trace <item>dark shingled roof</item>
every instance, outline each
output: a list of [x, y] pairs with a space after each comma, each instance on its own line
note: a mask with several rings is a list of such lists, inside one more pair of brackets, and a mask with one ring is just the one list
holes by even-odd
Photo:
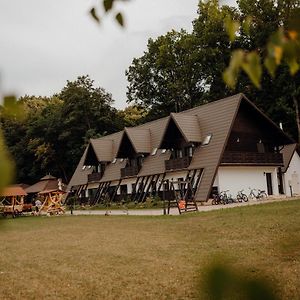
[[78, 186], [83, 185], [87, 183], [87, 176], [92, 173], [92, 170], [93, 169], [84, 167], [84, 163], [86, 156], [88, 148], [88, 146], [87, 146], [80, 160], [72, 177], [68, 185], [67, 189], [68, 191], [74, 186]]
[[125, 134], [126, 133], [134, 148], [137, 154], [138, 153], [150, 153], [151, 151], [151, 146], [150, 129], [148, 128], [138, 128], [133, 127], [129, 128], [125, 128], [124, 133]]
[[26, 188], [26, 192], [29, 193], [37, 193], [45, 190], [56, 189], [58, 188], [58, 179], [50, 175], [47, 175], [40, 179], [40, 181]]
[[284, 174], [287, 170], [289, 166], [294, 153], [297, 147], [297, 144], [292, 144], [288, 145], [285, 145], [281, 152], [283, 155], [283, 160], [284, 168], [283, 166], [282, 171]]
[[92, 147], [99, 162], [104, 161], [102, 162], [108, 161], [112, 161], [113, 157], [113, 140], [107, 139], [90, 139], [90, 147]]
[[143, 166], [140, 171], [138, 175], [139, 176], [145, 176], [157, 174], [161, 174], [165, 172], [165, 160], [166, 160], [170, 159], [171, 153], [169, 150], [164, 153], [163, 154], [161, 149], [159, 149], [155, 155], [150, 155], [146, 157], [143, 163]]
[[197, 147], [193, 156], [189, 169], [197, 169], [204, 168], [202, 178], [195, 196], [197, 200], [205, 200], [208, 198], [223, 151], [225, 145], [234, 119], [237, 112], [242, 96], [243, 95], [240, 94], [220, 100], [201, 106], [183, 113], [189, 114], [192, 113], [197, 115], [201, 124], [201, 130], [203, 139], [207, 136], [211, 134], [212, 136], [209, 144], [204, 146]]
[[181, 113], [171, 113], [171, 116], [177, 125], [183, 136], [187, 142], [201, 142], [201, 131], [200, 127], [199, 118], [197, 115], [189, 115]]
[[104, 174], [100, 181], [100, 182], [104, 182], [118, 180], [121, 178], [121, 169], [125, 167], [127, 162], [127, 160], [125, 159], [117, 159], [116, 162], [112, 163], [111, 163], [107, 166]]

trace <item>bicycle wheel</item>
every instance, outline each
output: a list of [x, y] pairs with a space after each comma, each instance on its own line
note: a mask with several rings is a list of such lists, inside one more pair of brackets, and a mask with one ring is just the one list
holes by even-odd
[[248, 198], [247, 195], [243, 194], [242, 197], [242, 201], [247, 202], [248, 202]]
[[266, 192], [261, 192], [260, 195], [260, 199], [263, 200], [267, 199], [267, 195]]
[[241, 203], [243, 200], [242, 196], [238, 194], [237, 197], [237, 201]]

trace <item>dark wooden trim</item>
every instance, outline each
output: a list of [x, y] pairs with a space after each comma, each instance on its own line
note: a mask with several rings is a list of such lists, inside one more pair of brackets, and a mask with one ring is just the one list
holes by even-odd
[[165, 161], [165, 169], [168, 171], [173, 170], [177, 170], [186, 169], [189, 167], [192, 158], [188, 156], [184, 156], [184, 157], [174, 159], [170, 159]]
[[142, 177], [137, 177], [134, 188], [134, 190], [132, 190], [131, 197], [132, 202], [133, 201], [135, 197], [137, 190], [137, 188], [139, 181]]
[[88, 183], [95, 182], [99, 182], [101, 179], [104, 173], [102, 172], [97, 172], [89, 174], [88, 175]]
[[283, 155], [280, 153], [267, 153], [249, 152], [227, 151], [225, 151], [222, 157], [221, 164], [222, 165], [255, 165], [259, 166], [262, 165], [283, 166]]
[[117, 187], [114, 192], [110, 200], [110, 201], [114, 201], [116, 195], [122, 181], [122, 179], [120, 179], [118, 183]]
[[143, 189], [142, 189], [138, 198], [138, 202], [142, 202], [144, 197], [145, 191], [144, 193], [145, 189], [146, 187], [147, 189], [148, 180], [149, 182], [150, 177], [152, 177], [152, 175], [148, 176], [146, 176], [146, 181], [144, 185], [143, 184]]

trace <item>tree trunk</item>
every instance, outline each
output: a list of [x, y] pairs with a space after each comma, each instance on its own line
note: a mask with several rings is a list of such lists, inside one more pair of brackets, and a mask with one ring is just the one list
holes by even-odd
[[293, 96], [293, 98], [296, 114], [296, 119], [298, 134], [298, 142], [300, 145], [300, 114], [299, 110], [300, 106], [299, 101], [296, 96]]

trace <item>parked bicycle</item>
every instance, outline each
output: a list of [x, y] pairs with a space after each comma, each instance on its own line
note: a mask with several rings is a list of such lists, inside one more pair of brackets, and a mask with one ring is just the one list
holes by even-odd
[[232, 197], [232, 195], [228, 194], [229, 190], [225, 190], [227, 191], [223, 191], [219, 194], [221, 194], [221, 198], [223, 199], [223, 204], [225, 204], [234, 203], [235, 201]]
[[219, 192], [221, 193], [217, 193], [213, 194], [212, 206], [213, 205], [217, 205], [221, 204], [226, 205], [224, 204], [234, 203], [235, 201], [230, 194], [226, 194], [230, 191], [228, 190], [224, 191]]
[[218, 193], [214, 193], [213, 196], [212, 205], [217, 205], [222, 204], [222, 200], [223, 201], [220, 194]]
[[238, 202], [244, 202], [242, 201], [247, 202], [248, 202], [248, 197], [244, 192], [244, 190], [240, 190], [237, 195], [236, 198]]
[[268, 197], [266, 192], [263, 190], [257, 189], [257, 194], [255, 194], [256, 189], [254, 189], [248, 188], [250, 189], [249, 198], [253, 199], [255, 198], [257, 200], [262, 200], [267, 198]]

